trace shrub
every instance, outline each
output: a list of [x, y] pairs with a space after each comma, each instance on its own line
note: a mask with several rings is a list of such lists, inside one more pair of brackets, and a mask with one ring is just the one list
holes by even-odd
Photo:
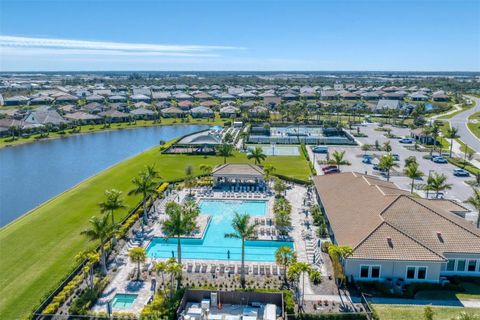
[[69, 314], [76, 315], [83, 315], [87, 314], [91, 304], [95, 302], [109, 282], [109, 278], [105, 278], [96, 282], [92, 289], [88, 288], [71, 303], [69, 310]]
[[355, 312], [353, 313], [327, 313], [309, 314], [305, 313], [303, 314], [299, 314], [296, 318], [296, 319], [303, 320], [363, 320], [363, 319], [367, 320], [368, 318], [366, 313], [363, 313]]
[[322, 279], [322, 277], [321, 272], [317, 270], [314, 270], [310, 272], [309, 275], [310, 280], [315, 284], [317, 284], [321, 283]]
[[331, 245], [333, 244], [329, 241], [323, 241], [321, 244], [321, 248], [322, 252], [328, 252], [328, 250], [330, 246]]

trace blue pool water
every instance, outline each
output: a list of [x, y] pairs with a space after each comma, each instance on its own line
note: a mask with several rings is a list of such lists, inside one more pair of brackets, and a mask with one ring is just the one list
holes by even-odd
[[[182, 258], [189, 259], [223, 260], [241, 260], [241, 239], [225, 238], [224, 234], [233, 232], [231, 225], [232, 219], [235, 212], [242, 213], [247, 213], [254, 218], [264, 216], [267, 212], [267, 201], [262, 201], [250, 200], [246, 201], [242, 200], [204, 200], [200, 202], [200, 209], [202, 214], [206, 214], [211, 216], [210, 223], [204, 235], [203, 239], [181, 239]], [[245, 260], [250, 261], [275, 261], [274, 253], [277, 248], [281, 246], [289, 246], [293, 248], [293, 242], [255, 240], [245, 242]], [[177, 239], [172, 239], [154, 238], [147, 248], [147, 253], [149, 257], [168, 258], [177, 255]], [[230, 259], [227, 252], [230, 251]]]
[[128, 308], [132, 306], [138, 295], [134, 294], [115, 294], [115, 295], [112, 301], [112, 307], [115, 308]]

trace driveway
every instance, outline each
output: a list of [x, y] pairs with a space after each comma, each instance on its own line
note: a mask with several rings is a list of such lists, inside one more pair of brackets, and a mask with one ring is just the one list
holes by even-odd
[[474, 135], [470, 131], [467, 126], [468, 121], [468, 117], [477, 112], [480, 111], [480, 99], [472, 96], [467, 97], [472, 100], [476, 105], [476, 106], [472, 108], [458, 114], [454, 116], [450, 119], [448, 119], [452, 127], [457, 127], [459, 131], [460, 139], [466, 144], [472, 148], [478, 153], [480, 153], [480, 140]]

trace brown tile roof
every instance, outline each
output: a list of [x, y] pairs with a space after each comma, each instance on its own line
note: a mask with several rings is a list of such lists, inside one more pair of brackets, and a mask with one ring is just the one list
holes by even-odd
[[424, 260], [432, 261], [444, 259], [443, 254], [447, 252], [470, 253], [480, 253], [480, 232], [470, 223], [452, 213], [456, 210], [467, 210], [456, 202], [446, 201], [442, 203], [410, 196], [408, 192], [400, 189], [392, 183], [374, 177], [356, 173], [341, 173], [333, 175], [318, 176], [314, 178], [314, 183], [335, 236], [335, 241], [341, 245], [347, 245], [355, 249], [352, 258], [377, 259]]
[[444, 261], [445, 259], [440, 255], [431, 250], [412, 238], [385, 222], [383, 222], [375, 229], [355, 248], [351, 258], [356, 259], [390, 260], [427, 261]]
[[262, 168], [258, 166], [250, 164], [224, 164], [215, 168], [212, 173], [213, 176], [224, 176], [228, 175], [237, 176], [260, 177], [263, 177], [264, 173]]

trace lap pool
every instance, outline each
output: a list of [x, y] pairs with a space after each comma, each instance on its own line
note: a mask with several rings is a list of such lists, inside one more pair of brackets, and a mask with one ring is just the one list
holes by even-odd
[[[181, 239], [182, 258], [189, 259], [216, 260], [241, 260], [241, 239], [224, 238], [225, 233], [229, 233], [233, 232], [231, 222], [235, 212], [242, 213], [247, 213], [252, 217], [257, 217], [266, 216], [268, 205], [266, 201], [248, 200], [203, 200], [199, 203], [201, 214], [210, 215], [211, 219], [204, 236], [203, 239]], [[256, 240], [245, 241], [245, 261], [275, 261], [275, 252], [278, 247], [283, 246], [288, 246], [293, 248], [293, 242]], [[154, 258], [168, 258], [173, 256], [177, 257], [177, 239], [170, 239], [156, 238], [152, 240], [147, 249], [148, 256]]]

